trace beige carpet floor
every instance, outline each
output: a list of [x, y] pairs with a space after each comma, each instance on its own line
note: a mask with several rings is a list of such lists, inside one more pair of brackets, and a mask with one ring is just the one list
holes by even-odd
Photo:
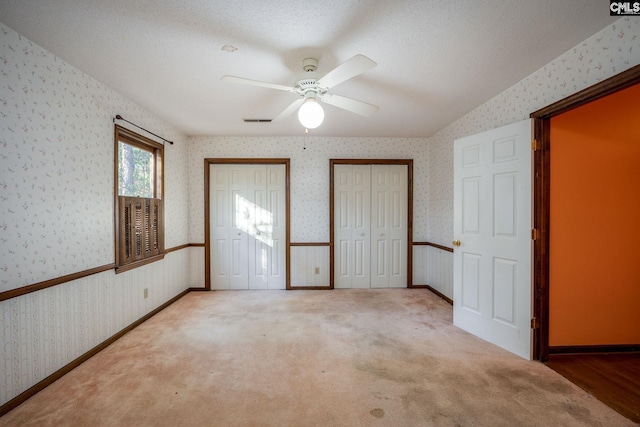
[[452, 326], [452, 307], [425, 289], [402, 289], [398, 290], [269, 291], [227, 291], [191, 293], [128, 334], [90, 360], [0, 419], [1, 426], [467, 426], [630, 426], [634, 424], [539, 362], [526, 361]]

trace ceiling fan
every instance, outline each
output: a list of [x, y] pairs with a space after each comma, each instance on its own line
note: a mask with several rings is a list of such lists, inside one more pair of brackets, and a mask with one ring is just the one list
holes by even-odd
[[226, 75], [220, 78], [225, 81], [268, 88], [285, 91], [299, 95], [301, 98], [296, 100], [271, 121], [278, 121], [290, 116], [297, 108], [299, 121], [305, 128], [310, 129], [318, 127], [324, 119], [324, 112], [318, 101], [358, 114], [364, 117], [368, 117], [377, 111], [380, 107], [361, 101], [331, 93], [328, 91], [341, 83], [358, 75], [376, 66], [375, 62], [363, 55], [358, 54], [319, 78], [316, 72], [318, 61], [313, 58], [304, 59], [302, 64], [304, 72], [298, 77], [294, 86], [288, 86]]

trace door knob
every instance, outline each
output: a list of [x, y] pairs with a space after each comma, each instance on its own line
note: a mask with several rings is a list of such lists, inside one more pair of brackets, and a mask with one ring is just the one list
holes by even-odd
[[451, 243], [455, 246], [459, 247], [461, 245], [461, 241], [459, 240], [455, 240]]

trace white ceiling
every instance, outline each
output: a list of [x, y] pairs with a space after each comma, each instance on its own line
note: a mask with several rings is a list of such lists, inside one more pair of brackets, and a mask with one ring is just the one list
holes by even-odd
[[[451, 1], [419, 0], [89, 0], [1, 0], [0, 9], [1, 22], [190, 135], [281, 136], [303, 135], [304, 130], [294, 115], [279, 123], [243, 123], [244, 118], [272, 119], [296, 99], [296, 94], [220, 81], [225, 74], [292, 86], [306, 56], [319, 59], [318, 73], [322, 75], [360, 52], [378, 63], [377, 67], [335, 87], [331, 92], [377, 105], [381, 109], [368, 119], [327, 105], [325, 123], [311, 134], [325, 136], [427, 137], [522, 79], [614, 21], [603, 0], [465, 0]], [[226, 45], [237, 48], [233, 53], [222, 48]]]

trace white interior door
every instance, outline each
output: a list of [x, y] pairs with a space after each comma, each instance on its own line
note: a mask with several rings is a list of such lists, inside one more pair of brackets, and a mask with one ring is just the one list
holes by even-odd
[[334, 208], [335, 258], [337, 267], [334, 272], [334, 288], [370, 288], [370, 200], [371, 195], [370, 182], [370, 165], [355, 165], [341, 164], [334, 166]]
[[454, 249], [454, 325], [527, 359], [531, 357], [531, 214], [531, 121], [527, 120], [454, 141], [454, 237], [459, 246]]
[[406, 165], [358, 165], [340, 164], [334, 166], [334, 238], [335, 250], [334, 288], [407, 287], [407, 212], [408, 194], [407, 190], [408, 170]]
[[284, 289], [286, 285], [286, 218], [286, 170], [284, 165], [224, 164], [211, 164], [210, 169], [210, 199], [211, 289]]
[[[228, 257], [229, 261], [229, 288], [212, 287], [216, 289], [248, 289], [249, 283], [249, 238], [248, 227], [252, 220], [252, 212], [251, 205], [247, 197], [248, 193], [248, 170], [246, 165], [229, 164], [231, 165], [218, 165], [214, 166], [226, 166], [229, 175], [228, 200], [224, 208], [229, 210], [225, 214], [231, 219], [225, 226], [230, 234], [230, 245]], [[213, 257], [224, 254], [211, 251]]]
[[248, 210], [242, 208], [242, 197], [246, 192], [245, 169], [236, 165], [212, 165], [210, 171], [210, 232], [211, 256], [210, 265], [212, 289], [248, 289], [248, 235], [243, 230], [243, 225], [249, 216]]
[[371, 180], [371, 288], [402, 287], [407, 287], [407, 221], [407, 181], [408, 177], [406, 165], [372, 165]]
[[232, 233], [229, 226], [231, 223], [231, 209], [230, 205], [231, 199], [229, 192], [229, 173], [227, 165], [217, 165], [217, 168], [210, 167], [210, 219], [210, 242], [211, 250], [210, 269], [212, 289], [229, 289], [230, 285], [230, 257], [232, 244], [231, 239]]
[[267, 285], [268, 289], [286, 289], [286, 166], [278, 163], [277, 165], [267, 165], [266, 170], [266, 193], [268, 209], [260, 211], [263, 216], [258, 226], [262, 234], [266, 234], [266, 238], [262, 240], [267, 250]]
[[248, 259], [249, 265], [249, 272], [248, 276], [250, 289], [268, 289], [268, 265], [271, 224], [272, 220], [267, 197], [266, 174], [266, 169], [263, 165], [253, 166], [247, 165], [248, 173], [248, 182], [247, 201], [250, 211], [250, 220], [248, 223], [247, 235], [250, 255]]

